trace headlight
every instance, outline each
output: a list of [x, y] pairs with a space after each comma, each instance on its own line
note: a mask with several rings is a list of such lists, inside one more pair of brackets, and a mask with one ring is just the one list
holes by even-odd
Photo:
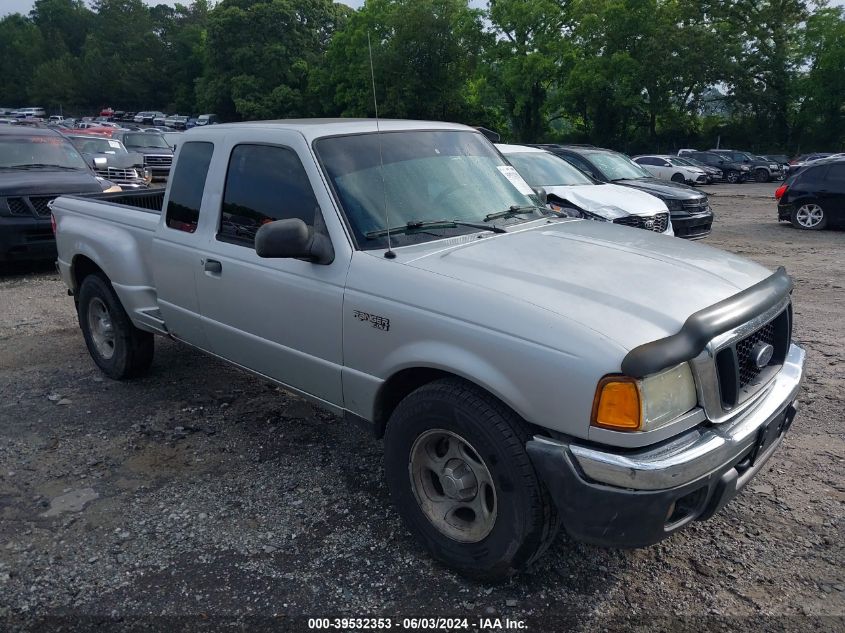
[[561, 204], [556, 201], [551, 201], [547, 203], [548, 208], [563, 217], [570, 217], [594, 220], [599, 221], [610, 221], [603, 217], [582, 209]]
[[741, 165], [740, 168], [743, 171], [748, 171], [750, 170], [750, 166], [746, 165]]
[[650, 431], [664, 426], [696, 406], [697, 398], [694, 381], [688, 363], [682, 363], [674, 367], [659, 373], [640, 379], [634, 379], [624, 376], [607, 376], [600, 381], [595, 394], [591, 420], [591, 425], [618, 431]]
[[771, 164], [767, 167], [772, 170], [777, 170], [778, 168], [778, 166], [774, 164]]
[[665, 204], [666, 204], [669, 211], [679, 211], [683, 209], [683, 204], [681, 200], [677, 199], [664, 199]]

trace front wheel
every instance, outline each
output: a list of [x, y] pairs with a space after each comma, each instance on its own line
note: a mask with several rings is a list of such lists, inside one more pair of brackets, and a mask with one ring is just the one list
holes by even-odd
[[98, 273], [86, 276], [80, 287], [78, 297], [78, 318], [89, 353], [96, 364], [107, 376], [116, 380], [122, 380], [138, 376], [146, 372], [152, 363], [154, 352], [154, 338], [151, 333], [140, 330], [134, 326], [126, 313], [109, 281]]
[[790, 219], [794, 227], [805, 230], [822, 230], [827, 224], [827, 217], [823, 209], [818, 203], [812, 202], [808, 202], [799, 206], [792, 211]]
[[679, 173], [676, 173], [671, 176], [671, 181], [678, 183], [684, 183], [687, 181], [686, 180], [683, 174]]
[[755, 171], [755, 181], [759, 183], [765, 183], [770, 181], [770, 175], [768, 171], [764, 169], [759, 169]]
[[557, 513], [525, 450], [526, 443], [532, 436], [527, 424], [503, 404], [479, 388], [457, 379], [443, 379], [421, 387], [405, 398], [390, 417], [385, 436], [385, 470], [393, 502], [408, 528], [436, 559], [467, 576], [488, 581], [501, 580], [537, 559], [553, 541], [558, 527]]
[[735, 184], [739, 181], [740, 177], [740, 172], [733, 170], [729, 170], [727, 174], [726, 178], [729, 183]]

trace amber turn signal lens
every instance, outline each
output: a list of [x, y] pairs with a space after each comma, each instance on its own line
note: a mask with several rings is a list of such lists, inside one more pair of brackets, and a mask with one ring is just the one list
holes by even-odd
[[614, 430], [630, 431], [639, 429], [641, 424], [641, 404], [639, 390], [635, 380], [622, 377], [615, 376], [602, 379], [597, 389], [593, 407], [591, 423], [596, 426]]

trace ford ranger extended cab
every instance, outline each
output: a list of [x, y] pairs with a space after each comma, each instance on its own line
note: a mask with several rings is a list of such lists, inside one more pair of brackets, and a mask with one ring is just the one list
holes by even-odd
[[209, 126], [185, 132], [166, 191], [62, 197], [53, 202], [61, 275], [75, 300], [82, 334], [95, 363], [112, 379], [132, 378], [151, 367], [155, 334], [171, 337], [284, 386], [362, 425], [384, 439], [386, 476], [393, 501], [409, 529], [437, 559], [470, 576], [499, 579], [540, 557], [561, 525], [574, 538], [611, 547], [646, 546], [720, 510], [766, 464], [792, 423], [806, 354], [792, 339], [791, 278], [729, 253], [635, 228], [555, 216], [540, 206], [534, 192], [479, 131], [461, 125], [418, 122], [340, 119], [241, 123]]

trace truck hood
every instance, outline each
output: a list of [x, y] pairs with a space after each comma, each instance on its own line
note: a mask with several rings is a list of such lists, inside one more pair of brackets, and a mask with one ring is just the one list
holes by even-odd
[[[420, 255], [405, 264], [511, 297], [578, 323], [614, 341], [626, 350], [676, 333], [691, 314], [735, 294], [769, 276], [771, 271], [744, 258], [700, 244], [645, 231], [585, 220], [554, 220], [525, 229], [511, 229], [508, 234], [496, 235]], [[519, 315], [514, 315], [514, 327], [518, 327]]]
[[[558, 186], [545, 186], [548, 195], [567, 201], [583, 209], [609, 219], [631, 215], [645, 215], [649, 216], [662, 212], [668, 212], [665, 203], [661, 200], [647, 193], [629, 188], [608, 183], [597, 185]], [[607, 209], [614, 206], [616, 209]]]
[[686, 200], [690, 200], [704, 198], [704, 194], [689, 186], [684, 184], [653, 178], [640, 178], [636, 179], [614, 181], [615, 184], [641, 190], [658, 197], [663, 198]]
[[42, 169], [0, 171], [0, 197], [11, 196], [70, 193], [101, 192], [102, 188], [98, 179], [90, 172], [86, 170], [73, 171]]

